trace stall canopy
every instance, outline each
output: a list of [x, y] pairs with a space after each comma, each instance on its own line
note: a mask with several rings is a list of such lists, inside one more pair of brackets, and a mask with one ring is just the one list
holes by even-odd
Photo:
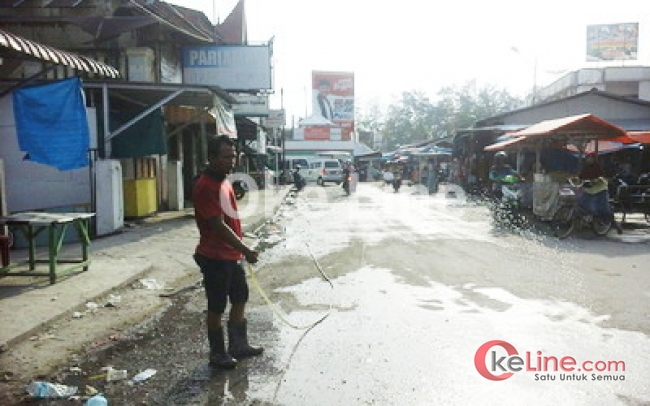
[[[594, 141], [590, 141], [592, 142], [587, 143], [585, 147], [583, 152], [588, 154], [597, 152], [599, 155], [607, 154], [617, 152], [626, 149], [640, 149], [642, 144], [638, 143], [630, 144], [625, 144], [620, 142], [604, 141], [598, 141], [597, 151], [596, 150], [596, 146]], [[576, 146], [572, 145], [567, 145], [565, 149], [575, 154], [579, 154], [580, 152]]]
[[416, 152], [411, 155], [423, 157], [441, 156], [452, 155], [452, 150], [449, 148], [445, 148], [437, 146], [431, 145]]
[[628, 136], [634, 140], [634, 141], [645, 144], [650, 144], [650, 131], [630, 131], [629, 133], [628, 131]]
[[57, 49], [19, 36], [0, 29], [0, 47], [6, 48], [14, 52], [22, 53], [31, 57], [55, 64], [60, 65], [64, 65], [74, 69], [96, 74], [112, 78], [118, 78], [120, 75], [118, 70], [111, 66], [84, 56], [75, 54]]
[[556, 119], [546, 120], [510, 134], [510, 139], [486, 146], [484, 151], [494, 151], [505, 149], [528, 146], [534, 146], [545, 141], [561, 144], [572, 143], [583, 143], [595, 139], [605, 141], [620, 142], [626, 144], [638, 142], [628, 136], [625, 130], [591, 114], [583, 114]]

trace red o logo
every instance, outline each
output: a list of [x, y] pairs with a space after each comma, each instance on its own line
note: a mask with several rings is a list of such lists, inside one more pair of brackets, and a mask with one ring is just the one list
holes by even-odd
[[517, 349], [509, 343], [502, 340], [492, 340], [479, 347], [475, 355], [474, 361], [477, 371], [485, 378], [494, 381], [501, 381], [507, 379], [513, 375], [513, 372], [507, 372], [500, 375], [495, 375], [488, 370], [485, 359], [488, 352], [492, 347], [497, 346], [504, 348], [509, 356], [518, 354]]

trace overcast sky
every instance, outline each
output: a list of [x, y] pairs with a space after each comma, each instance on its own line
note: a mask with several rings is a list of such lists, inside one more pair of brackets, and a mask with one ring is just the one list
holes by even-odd
[[[282, 103], [287, 111], [288, 122], [311, 114], [311, 74], [313, 70], [354, 72], [356, 105], [363, 110], [373, 103], [387, 105], [404, 91], [420, 90], [433, 97], [441, 87], [463, 84], [474, 79], [481, 85], [487, 84], [505, 88], [515, 95], [522, 96], [531, 90], [535, 82], [539, 86], [548, 84], [561, 76], [558, 72], [582, 68], [606, 66], [602, 63], [586, 62], [586, 26], [594, 24], [639, 23], [639, 57], [637, 61], [617, 61], [616, 65], [650, 65], [650, 0], [544, 0], [459, 0], [440, 2], [424, 0], [246, 0], [249, 44], [263, 43], [274, 37], [275, 95], [271, 99], [271, 108], [281, 108], [280, 89], [284, 89]], [[203, 11], [213, 22], [225, 19], [238, 0], [168, 0], [168, 2]]]

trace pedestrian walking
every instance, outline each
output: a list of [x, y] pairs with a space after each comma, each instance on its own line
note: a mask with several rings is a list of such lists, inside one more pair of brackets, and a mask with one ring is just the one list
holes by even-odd
[[[258, 261], [258, 252], [248, 247], [242, 240], [243, 234], [235, 195], [231, 184], [226, 177], [232, 170], [236, 161], [235, 145], [233, 140], [224, 135], [210, 137], [207, 144], [208, 166], [200, 175], [193, 188], [193, 201], [196, 222], [200, 235], [200, 239], [195, 251], [194, 258], [202, 273], [208, 309], [206, 321], [208, 339], [210, 346], [210, 365], [228, 369], [236, 367], [237, 359], [261, 354], [263, 349], [249, 345], [247, 335], [247, 321], [245, 317], [245, 307], [249, 297], [249, 291], [245, 271], [239, 262], [244, 258], [251, 264]], [[227, 326], [228, 338], [228, 350], [226, 351], [222, 318], [230, 299], [230, 308]]]

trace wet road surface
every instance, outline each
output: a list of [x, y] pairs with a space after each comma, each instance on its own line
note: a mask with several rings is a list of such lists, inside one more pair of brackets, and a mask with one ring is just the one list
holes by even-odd
[[[512, 232], [495, 230], [485, 207], [456, 198], [415, 194], [407, 186], [396, 193], [373, 184], [361, 184], [354, 195], [346, 198], [339, 187], [309, 187], [282, 208], [275, 221], [261, 230], [262, 261], [255, 267], [256, 278], [277, 307], [276, 312], [252, 289], [249, 311], [250, 340], [266, 347], [263, 356], [244, 361], [233, 371], [212, 371], [207, 365], [207, 346], [203, 324], [205, 302], [201, 289], [189, 290], [157, 317], [126, 334], [132, 338], [89, 356], [81, 365], [83, 371], [95, 371], [108, 364], [134, 372], [154, 367], [159, 373], [141, 385], [130, 386], [124, 382], [94, 383], [114, 404], [267, 404], [271, 405], [522, 404], [643, 404], [650, 401], [649, 335], [650, 281], [646, 268], [650, 258], [646, 245], [628, 245], [583, 234], [562, 242], [541, 232]], [[544, 356], [559, 360], [567, 356], [577, 361], [573, 371], [543, 370], [536, 361]], [[608, 361], [624, 361], [608, 366], [618, 371], [584, 371], [584, 367], [607, 366]], [[532, 371], [516, 370], [528, 352]], [[281, 316], [294, 325], [307, 326], [326, 317], [311, 329], [295, 329], [283, 322]], [[482, 345], [485, 356], [475, 357]], [[484, 345], [495, 339], [502, 343]], [[77, 378], [80, 385], [89, 381]]]

